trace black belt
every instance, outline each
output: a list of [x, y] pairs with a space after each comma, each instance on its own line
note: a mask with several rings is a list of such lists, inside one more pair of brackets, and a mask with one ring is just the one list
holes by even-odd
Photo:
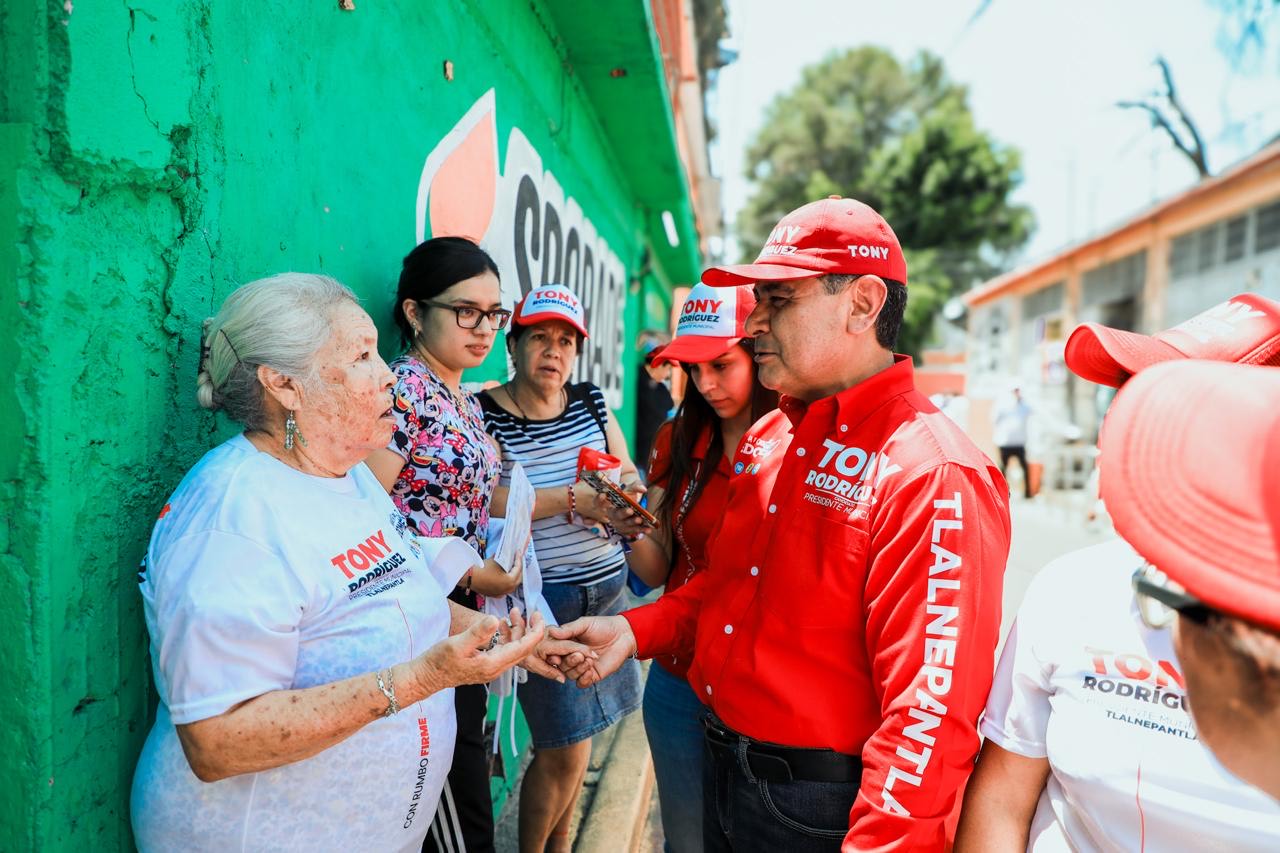
[[710, 714], [704, 721], [706, 742], [713, 751], [731, 757], [735, 760], [744, 759], [752, 775], [759, 779], [770, 782], [801, 781], [830, 782], [857, 782], [861, 779], [862, 763], [859, 757], [837, 752], [829, 749], [791, 747], [758, 741], [732, 731]]

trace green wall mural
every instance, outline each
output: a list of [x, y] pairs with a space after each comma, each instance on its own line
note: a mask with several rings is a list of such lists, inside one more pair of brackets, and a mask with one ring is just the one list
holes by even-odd
[[[14, 1], [0, 5], [0, 389], [0, 577], [0, 634], [9, 652], [0, 661], [0, 773], [11, 789], [0, 801], [0, 834], [9, 850], [129, 849], [128, 788], [154, 700], [135, 572], [157, 511], [186, 468], [235, 428], [194, 403], [200, 324], [238, 284], [284, 270], [323, 271], [354, 287], [379, 325], [386, 357], [396, 352], [389, 315], [400, 259], [422, 235], [469, 228], [500, 261], [507, 298], [556, 278], [578, 288], [594, 332], [578, 374], [605, 387], [623, 425], [630, 425], [637, 330], [667, 324], [641, 296], [694, 281], [700, 259], [648, 5], [632, 0], [593, 6], [590, 17], [568, 0], [357, 1], [352, 12], [335, 2], [136, 0], [114, 3]], [[501, 346], [471, 380], [498, 378], [506, 368]], [[676, 217], [678, 246], [663, 236], [662, 211]]]

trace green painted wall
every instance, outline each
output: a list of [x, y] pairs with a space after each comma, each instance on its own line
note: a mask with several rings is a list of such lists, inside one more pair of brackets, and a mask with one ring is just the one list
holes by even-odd
[[[663, 290], [687, 281], [692, 262], [652, 243], [658, 212], [627, 183], [634, 152], [609, 134], [609, 119], [572, 74], [574, 44], [561, 39], [553, 23], [567, 6], [554, 0], [435, 3], [357, 1], [355, 11], [342, 12], [336, 2], [172, 0], [67, 3], [12, 0], [0, 6], [0, 338], [0, 574], [0, 636], [9, 652], [0, 659], [0, 774], [10, 785], [0, 804], [0, 833], [6, 849], [129, 849], [128, 786], [154, 703], [140, 602], [133, 578], [156, 512], [185, 469], [234, 427], [198, 409], [194, 397], [199, 324], [237, 284], [282, 270], [324, 271], [354, 287], [384, 332], [384, 355], [394, 354], [388, 317], [399, 260], [413, 245], [423, 159], [490, 89], [494, 93], [498, 163], [504, 163], [516, 127], [620, 262], [628, 295], [647, 247], [668, 265], [652, 264], [642, 287]], [[636, 330], [665, 322], [630, 297], [616, 311], [625, 401], [619, 419], [630, 428]], [[610, 30], [613, 11], [644, 20], [644, 3], [620, 2], [593, 10], [599, 30]], [[497, 355], [473, 379], [501, 372]], [[681, 219], [682, 234], [691, 233], [685, 198]]]

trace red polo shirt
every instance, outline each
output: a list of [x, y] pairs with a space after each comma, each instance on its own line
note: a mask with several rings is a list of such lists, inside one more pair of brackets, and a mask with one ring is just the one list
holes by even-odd
[[1006, 485], [993, 463], [914, 387], [910, 359], [899, 356], [892, 367], [845, 391], [807, 405], [790, 399], [747, 431], [735, 457], [726, 515], [712, 547], [710, 565], [681, 589], [626, 614], [643, 656], [660, 654], [697, 635], [690, 682], [727, 726], [756, 739], [793, 746], [825, 747], [862, 757], [864, 771], [845, 842], [845, 850], [940, 850], [978, 749], [977, 721], [989, 691], [1000, 622], [1003, 578], [1010, 536]]

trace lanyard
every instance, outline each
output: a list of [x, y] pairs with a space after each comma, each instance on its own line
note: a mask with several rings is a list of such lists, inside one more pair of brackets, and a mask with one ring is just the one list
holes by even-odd
[[691, 507], [693, 500], [695, 484], [698, 482], [702, 465], [702, 460], [697, 460], [692, 476], [687, 481], [682, 497], [675, 525], [675, 536], [685, 556], [688, 567], [683, 583], [687, 583], [697, 568], [684, 534], [684, 520]]

